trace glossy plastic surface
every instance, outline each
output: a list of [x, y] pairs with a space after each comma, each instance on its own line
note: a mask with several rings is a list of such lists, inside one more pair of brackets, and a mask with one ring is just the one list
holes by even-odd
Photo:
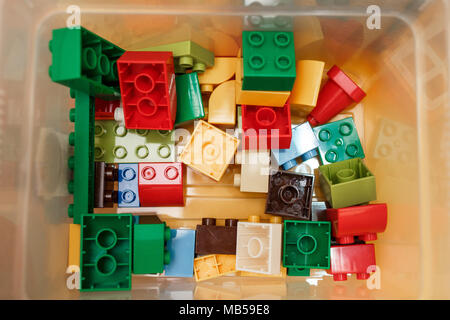
[[347, 280], [347, 274], [356, 274], [356, 278], [359, 280], [367, 280], [371, 274], [376, 269], [369, 268], [376, 266], [374, 244], [361, 244], [359, 245], [335, 246], [331, 247], [330, 254], [331, 262], [329, 271], [333, 276], [334, 281], [343, 281]]
[[167, 248], [170, 254], [170, 263], [164, 266], [164, 272], [165, 276], [174, 277], [193, 277], [193, 266], [195, 247], [195, 230], [179, 229], [171, 229], [171, 237], [167, 243]]
[[377, 233], [381, 233], [385, 231], [388, 219], [387, 212], [387, 204], [369, 204], [371, 205], [349, 207], [338, 209], [327, 209], [327, 219], [332, 222], [332, 235], [339, 244], [349, 244], [354, 242], [355, 235], [359, 240], [366, 241], [373, 241], [377, 239]]
[[176, 119], [177, 101], [175, 78], [172, 52], [136, 52], [128, 51], [121, 56], [117, 62], [119, 78], [125, 122], [125, 127], [128, 129], [172, 130]]

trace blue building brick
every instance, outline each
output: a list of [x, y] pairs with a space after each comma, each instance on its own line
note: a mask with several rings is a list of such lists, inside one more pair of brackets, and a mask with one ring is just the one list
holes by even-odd
[[138, 164], [119, 164], [118, 177], [118, 206], [122, 208], [133, 207], [140, 207], [138, 185]]
[[167, 244], [167, 248], [169, 251], [171, 256], [171, 260], [169, 264], [164, 266], [165, 272], [165, 276], [180, 277], [193, 277], [193, 268], [195, 244], [195, 230], [179, 229], [171, 229], [171, 238]]

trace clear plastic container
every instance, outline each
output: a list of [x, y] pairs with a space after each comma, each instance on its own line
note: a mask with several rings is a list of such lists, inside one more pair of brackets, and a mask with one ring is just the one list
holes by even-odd
[[[449, 32], [450, 10], [448, 0], [297, 0], [278, 7], [245, 6], [244, 1], [211, 0], [207, 1], [143, 0], [77, 1], [67, 0], [18, 0], [1, 2], [0, 119], [0, 298], [163, 299], [387, 299], [450, 298], [450, 219], [450, 173]], [[67, 205], [72, 201], [66, 190], [69, 173], [66, 162], [69, 154], [68, 137], [73, 125], [68, 121], [69, 109], [73, 104], [67, 88], [51, 82], [47, 72], [52, 59], [48, 47], [52, 29], [64, 27], [71, 15], [65, 11], [74, 3], [81, 8], [81, 25], [129, 51], [159, 43], [190, 39], [215, 52], [217, 56], [236, 56], [246, 15], [293, 16], [297, 59], [325, 60], [327, 70], [335, 63], [351, 75], [368, 94], [362, 103], [343, 113], [354, 115], [366, 154], [366, 163], [376, 177], [378, 202], [388, 202], [389, 212], [388, 228], [375, 243], [377, 263], [381, 277], [380, 288], [371, 290], [352, 275], [347, 282], [335, 282], [321, 270], [314, 270], [309, 278], [298, 277], [272, 278], [226, 276], [199, 284], [192, 279], [182, 279], [133, 276], [133, 289], [129, 292], [82, 293], [67, 288], [68, 222]], [[188, 170], [185, 208], [153, 208], [172, 227], [194, 227], [204, 216], [247, 218], [250, 214], [264, 215], [265, 195], [241, 193], [233, 184], [233, 174], [239, 172], [239, 166], [232, 165], [220, 183]], [[367, 28], [367, 7], [374, 4], [381, 8], [381, 29]], [[305, 110], [292, 108], [293, 121], [299, 123], [305, 119]], [[323, 200], [318, 189], [314, 201]]]

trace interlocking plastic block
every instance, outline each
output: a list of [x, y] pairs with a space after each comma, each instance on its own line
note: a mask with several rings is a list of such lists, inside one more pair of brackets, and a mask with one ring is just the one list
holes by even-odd
[[75, 98], [75, 108], [70, 110], [70, 121], [75, 122], [75, 131], [69, 134], [69, 144], [74, 147], [74, 155], [68, 159], [68, 166], [73, 172], [73, 180], [69, 181], [68, 187], [69, 192], [73, 194], [73, 204], [69, 204], [68, 211], [69, 218], [73, 218], [73, 223], [79, 224], [81, 220], [81, 215], [93, 212], [94, 202], [94, 190], [95, 186], [94, 179], [94, 107], [94, 99], [86, 94], [79, 91], [70, 90], [71, 98]]
[[104, 100], [97, 98], [95, 100], [95, 120], [114, 120], [114, 114], [116, 109], [120, 107], [121, 101], [122, 100]]
[[287, 275], [290, 276], [304, 276], [309, 277], [310, 275], [310, 268], [287, 268]]
[[321, 61], [309, 60], [299, 60], [296, 64], [296, 80], [294, 84], [290, 98], [291, 105], [297, 105], [314, 107], [316, 106], [321, 84], [323, 73], [325, 63]]
[[94, 208], [103, 208], [107, 207], [112, 208], [117, 201], [117, 192], [114, 191], [114, 182], [118, 180], [118, 172], [113, 164], [106, 164], [103, 162], [95, 162], [95, 173], [94, 190], [95, 190], [94, 197]]
[[236, 104], [243, 105], [261, 105], [273, 107], [283, 107], [286, 103], [291, 93], [290, 91], [268, 91], [246, 90], [242, 90], [243, 69], [242, 71], [243, 62], [242, 58], [238, 58], [236, 65], [235, 95], [236, 100]]
[[171, 237], [171, 230], [164, 223], [160, 224], [134, 224], [133, 245], [133, 274], [149, 274], [162, 273], [165, 265], [169, 264], [171, 259], [170, 253], [166, 248], [166, 243]]
[[213, 91], [214, 86], [218, 85], [226, 81], [231, 79], [235, 74], [238, 61], [239, 58], [229, 57], [215, 57], [214, 62], [214, 66], [205, 70], [205, 72], [198, 74], [198, 78], [200, 86], [202, 92], [208, 93]]
[[236, 272], [236, 255], [224, 254], [216, 254], [216, 260], [218, 264], [219, 274], [223, 275]]
[[241, 157], [242, 158], [241, 165], [241, 173], [234, 176], [234, 186], [240, 186], [240, 192], [255, 192], [268, 193], [268, 186], [270, 166], [270, 153], [268, 150], [258, 151], [247, 151], [243, 150]]
[[168, 240], [167, 244], [167, 248], [170, 254], [171, 258], [170, 263], [164, 266], [165, 276], [178, 277], [193, 277], [193, 269], [195, 245], [195, 230], [179, 229], [171, 229], [171, 239]]
[[282, 166], [283, 170], [289, 170], [297, 165], [295, 158], [302, 157], [303, 162], [317, 155], [317, 148], [319, 144], [313, 131], [309, 123], [306, 122], [297, 126], [292, 126], [292, 137], [290, 147], [289, 149], [276, 149], [272, 150], [272, 153], [279, 166]]
[[139, 172], [138, 169], [138, 164], [119, 164], [118, 173], [118, 207], [122, 208], [133, 207], [139, 207], [138, 177]]
[[183, 41], [174, 43], [156, 46], [143, 49], [140, 51], [169, 51], [173, 53], [175, 69], [175, 73], [184, 73], [191, 68], [193, 72], [203, 72], [207, 69], [205, 68], [214, 66], [214, 54], [210, 51], [204, 48], [196, 43], [192, 41]]
[[377, 234], [385, 231], [387, 223], [387, 204], [369, 204], [371, 205], [360, 206], [356, 206], [338, 209], [327, 209], [327, 219], [332, 222], [332, 236], [335, 237], [338, 244], [349, 244], [354, 242], [354, 237], [366, 242], [369, 241], [373, 241], [377, 239]]
[[365, 158], [365, 156], [353, 118], [349, 117], [341, 120], [318, 126], [313, 129], [319, 143], [319, 153], [323, 164], [333, 163], [358, 157], [361, 158]]
[[304, 220], [311, 220], [311, 204], [314, 187], [314, 175], [301, 174], [288, 171], [279, 171], [271, 170], [271, 174], [269, 178], [269, 188], [265, 211], [267, 214], [271, 214]]
[[323, 124], [327, 122], [351, 104], [360, 102], [366, 95], [364, 91], [359, 87], [340, 69], [336, 66], [333, 66], [328, 72], [327, 74], [329, 78], [325, 85], [322, 88], [319, 94], [316, 106], [308, 116], [308, 120], [312, 126]]
[[274, 149], [289, 149], [291, 142], [292, 135], [290, 106], [288, 101], [283, 108], [259, 106], [241, 105], [242, 117], [242, 125], [244, 142], [243, 149], [246, 150], [253, 150], [257, 149], [261, 150]]
[[330, 266], [330, 255], [331, 227], [330, 222], [317, 222], [307, 221], [285, 220], [284, 223], [283, 260], [283, 266], [291, 268], [301, 268], [328, 269]]
[[175, 148], [175, 131], [159, 130], [133, 129], [128, 129], [112, 120], [100, 120], [95, 122], [95, 161], [103, 161], [107, 163], [127, 163], [150, 162], [174, 162], [176, 157]]
[[117, 60], [125, 51], [119, 47], [104, 39], [84, 28], [80, 27], [71, 29], [65, 28], [53, 30], [53, 35], [52, 39], [49, 43], [49, 48], [52, 53], [52, 64], [49, 69], [49, 75], [53, 81], [82, 92], [88, 95], [108, 99], [116, 99], [119, 95], [119, 83], [117, 73]]
[[334, 281], [343, 281], [347, 280], [347, 273], [356, 274], [358, 280], [367, 280], [370, 276], [370, 266], [376, 266], [374, 244], [360, 244], [359, 245], [331, 246], [330, 254], [331, 258], [330, 269], [329, 271], [333, 276]]
[[197, 73], [193, 71], [193, 73], [181, 75], [176, 76], [177, 98], [177, 112], [176, 116], [175, 125], [181, 124], [189, 121], [204, 118], [205, 114]]
[[236, 254], [236, 237], [238, 220], [234, 219], [225, 219], [225, 226], [216, 226], [216, 218], [202, 218], [202, 225], [197, 225], [196, 230], [196, 244], [195, 253], [199, 255], [216, 254]]
[[183, 206], [184, 204], [183, 182], [184, 170], [182, 163], [177, 162], [173, 163], [139, 163], [139, 199], [142, 207], [163, 206]]
[[242, 35], [243, 57], [243, 72], [244, 76], [242, 90], [279, 91], [292, 91], [296, 76], [295, 55], [293, 32], [271, 31], [243, 31]]
[[214, 278], [221, 276], [219, 269], [217, 260], [216, 255], [208, 255], [200, 257], [194, 259], [194, 275], [197, 282], [206, 280]]
[[[293, 17], [287, 16], [279, 16], [271, 14], [265, 14], [263, 15], [250, 15], [244, 17], [244, 28], [247, 30], [261, 30], [284, 31], [292, 31], [293, 27]], [[246, 7], [251, 7], [254, 11], [261, 10], [263, 6], [268, 7], [272, 7], [273, 11], [282, 10], [289, 10], [289, 7], [285, 6], [290, 2], [288, 1], [279, 1], [249, 0], [244, 1]]]
[[274, 223], [263, 223], [239, 222], [237, 229], [236, 268], [237, 270], [253, 272], [264, 274], [278, 274], [280, 270], [282, 231], [282, 225]]
[[197, 170], [215, 180], [219, 182], [235, 153], [239, 144], [239, 140], [232, 136], [204, 121], [200, 120], [195, 128], [193, 133], [179, 157], [179, 160], [192, 168]]
[[234, 125], [236, 122], [236, 113], [235, 90], [235, 80], [230, 80], [223, 83], [216, 87], [210, 96], [209, 100], [208, 109], [209, 109], [208, 116], [208, 122], [213, 124]]
[[127, 290], [131, 290], [132, 222], [132, 214], [89, 214], [81, 216], [81, 291], [106, 291]]
[[172, 53], [168, 52], [135, 52], [129, 51], [124, 53], [117, 63], [123, 106], [125, 125], [127, 129], [147, 129], [172, 130], [174, 125], [177, 109], [177, 99], [175, 78]]
[[376, 185], [374, 176], [364, 164], [360, 158], [355, 158], [331, 164], [325, 165], [319, 167], [319, 180], [322, 191], [331, 207], [336, 209], [346, 207], [363, 204], [376, 200]]
[[80, 266], [80, 250], [81, 232], [80, 225], [78, 224], [69, 224], [69, 238], [68, 259], [68, 266]]
[[200, 257], [194, 259], [194, 275], [197, 282], [214, 278], [219, 277], [223, 275], [236, 272], [236, 255], [216, 254], [212, 255], [207, 255]]

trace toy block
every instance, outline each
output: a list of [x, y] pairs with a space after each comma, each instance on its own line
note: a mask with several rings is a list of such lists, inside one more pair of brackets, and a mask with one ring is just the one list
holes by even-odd
[[243, 149], [246, 150], [252, 150], [285, 149], [289, 149], [291, 142], [292, 135], [290, 106], [288, 101], [283, 108], [275, 107], [241, 105], [242, 119], [242, 126], [244, 142]]
[[359, 244], [357, 245], [353, 245], [335, 246], [331, 247], [330, 253], [331, 259], [330, 268], [328, 272], [333, 275], [334, 281], [343, 281], [347, 280], [347, 274], [356, 274], [358, 280], [367, 280], [370, 276], [370, 266], [376, 266], [374, 244]]
[[53, 30], [52, 39], [49, 43], [49, 49], [52, 54], [52, 64], [49, 69], [49, 75], [53, 81], [79, 91], [91, 97], [97, 97], [105, 99], [116, 99], [120, 96], [119, 89], [119, 84], [117, 72], [117, 60], [125, 51], [119, 47], [104, 39], [81, 26], [80, 28], [65, 28]]
[[205, 117], [204, 107], [197, 74], [198, 73], [194, 72], [189, 74], [177, 75], [175, 79], [176, 79], [177, 94], [177, 112], [176, 116], [175, 125], [182, 124], [189, 121], [200, 119]]
[[95, 100], [95, 120], [114, 120], [114, 114], [116, 109], [120, 107], [121, 103], [121, 100], [104, 100], [97, 98]]
[[295, 55], [293, 32], [273, 31], [242, 31], [243, 63], [243, 90], [284, 91], [292, 91], [296, 76]]
[[95, 161], [103, 161], [107, 163], [129, 163], [152, 162], [174, 162], [176, 157], [175, 150], [175, 131], [136, 129], [128, 129], [112, 120], [100, 120], [95, 122]]
[[321, 61], [309, 60], [299, 60], [296, 64], [296, 78], [290, 98], [290, 105], [315, 107], [316, 106], [321, 84], [325, 63]]
[[165, 249], [167, 241], [171, 238], [171, 230], [164, 223], [160, 224], [136, 224], [133, 226], [134, 230], [133, 239], [133, 274], [149, 274], [162, 273], [165, 265], [169, 264], [171, 259], [170, 252]]
[[271, 214], [304, 220], [311, 220], [311, 205], [314, 186], [314, 175], [301, 174], [288, 171], [278, 171], [272, 170], [269, 179], [269, 188], [265, 211], [267, 214]]
[[216, 254], [216, 260], [217, 262], [220, 275], [223, 275], [236, 272], [236, 255], [222, 254]]
[[198, 79], [200, 84], [201, 92], [209, 93], [213, 91], [214, 86], [218, 85], [222, 83], [231, 79], [235, 75], [237, 66], [238, 58], [230, 57], [215, 57], [214, 62], [214, 66], [205, 70], [203, 73], [198, 74]]
[[193, 277], [195, 242], [195, 230], [179, 229], [171, 229], [171, 239], [168, 240], [167, 244], [167, 248], [170, 254], [171, 259], [170, 263], [164, 266], [165, 276], [178, 277]]
[[81, 236], [81, 232], [80, 225], [78, 224], [69, 224], [69, 238], [68, 259], [68, 266], [80, 266], [80, 250]]
[[225, 226], [216, 226], [216, 218], [202, 218], [202, 225], [197, 225], [196, 230], [196, 236], [195, 253], [199, 255], [216, 254], [236, 254], [236, 237], [238, 220], [234, 219], [225, 219]]
[[106, 208], [104, 207], [112, 208], [117, 201], [117, 192], [114, 191], [114, 182], [118, 180], [118, 172], [113, 164], [108, 165], [103, 162], [95, 162], [95, 166], [94, 197], [94, 207], [97, 208]]
[[221, 276], [219, 269], [217, 260], [215, 254], [194, 258], [194, 275], [197, 282], [206, 280], [214, 278]]
[[235, 96], [236, 100], [236, 104], [241, 105], [262, 105], [272, 107], [284, 107], [291, 93], [290, 91], [268, 91], [246, 90], [242, 90], [243, 68], [243, 58], [238, 58], [236, 65]]
[[94, 170], [94, 99], [83, 92], [71, 90], [70, 94], [75, 100], [75, 108], [70, 110], [70, 121], [75, 123], [74, 126], [75, 131], [69, 134], [69, 144], [74, 147], [74, 155], [68, 159], [68, 163], [69, 169], [73, 170], [73, 180], [69, 181], [68, 187], [69, 193], [73, 194], [73, 204], [69, 204], [68, 211], [68, 216], [73, 219], [73, 223], [79, 224], [81, 220], [81, 215], [93, 212], [95, 183]]
[[[292, 31], [293, 27], [293, 17], [287, 16], [279, 16], [271, 14], [265, 14], [263, 15], [249, 15], [244, 17], [244, 26], [245, 30], [251, 30], [284, 31]], [[254, 10], [262, 9], [262, 7], [272, 7], [273, 11], [280, 10], [285, 10], [290, 9], [286, 6], [290, 1], [273, 1], [249, 0], [245, 0], [244, 3], [246, 7], [250, 7]]]
[[183, 182], [184, 170], [182, 163], [178, 162], [173, 163], [139, 163], [139, 198], [141, 207], [164, 206], [183, 206], [184, 204]]
[[338, 244], [350, 244], [354, 242], [354, 237], [366, 242], [369, 241], [373, 241], [377, 239], [377, 234], [385, 231], [387, 223], [387, 204], [369, 204], [371, 205], [349, 207], [337, 209], [327, 209], [326, 212], [328, 220], [332, 222], [332, 234]]
[[365, 156], [353, 118], [349, 117], [341, 120], [318, 126], [313, 129], [319, 143], [319, 152], [322, 162], [324, 165], [358, 157], [361, 158], [365, 158]]
[[360, 158], [356, 158], [325, 165], [319, 166], [319, 180], [322, 191], [331, 207], [336, 209], [346, 207], [363, 204], [376, 200], [376, 185], [374, 176], [364, 164]]
[[139, 173], [138, 168], [138, 164], [119, 164], [118, 173], [118, 208], [140, 207], [138, 185], [138, 175]]
[[313, 127], [327, 122], [342, 111], [347, 107], [354, 103], [359, 103], [366, 95], [364, 91], [359, 87], [340, 69], [336, 66], [333, 66], [328, 72], [327, 74], [329, 78], [325, 85], [322, 88], [318, 97], [316, 106], [308, 116], [308, 120]]
[[308, 122], [302, 124], [297, 126], [292, 126], [292, 137], [290, 147], [289, 149], [276, 149], [272, 150], [272, 154], [277, 162], [279, 166], [282, 166], [283, 170], [289, 170], [297, 165], [296, 158], [302, 157], [302, 161], [306, 161], [315, 156], [317, 156], [317, 148], [319, 144], [313, 131], [313, 130]]
[[283, 259], [283, 266], [290, 268], [301, 268], [328, 269], [330, 266], [330, 256], [331, 226], [330, 222], [316, 222], [308, 221], [284, 220]]
[[183, 41], [179, 42], [150, 47], [139, 51], [168, 51], [173, 53], [175, 69], [175, 73], [184, 73], [188, 70], [192, 69], [193, 72], [199, 72], [201, 73], [205, 71], [207, 67], [211, 67], [214, 66], [214, 54], [210, 51], [204, 48], [196, 43], [192, 41]]
[[287, 268], [287, 275], [290, 276], [302, 276], [309, 277], [310, 275], [310, 268]]
[[282, 231], [282, 225], [274, 223], [263, 223], [239, 222], [237, 228], [236, 269], [242, 271], [246, 271], [264, 274], [278, 274], [280, 270]]
[[210, 96], [208, 106], [209, 110], [208, 115], [208, 122], [213, 124], [234, 125], [236, 122], [236, 113], [235, 90], [235, 80], [229, 80], [217, 86], [214, 90]]
[[128, 51], [118, 59], [117, 64], [123, 107], [125, 126], [128, 129], [172, 130], [174, 125], [177, 109], [177, 99], [175, 77], [173, 66], [173, 57], [171, 52], [137, 52]]
[[80, 291], [106, 291], [131, 290], [132, 223], [132, 214], [89, 214], [81, 216], [81, 287]]
[[196, 126], [187, 144], [179, 157], [179, 160], [192, 168], [201, 172], [214, 180], [219, 181], [225, 172], [237, 149], [239, 144], [239, 140], [232, 136], [204, 121], [200, 120]]
[[240, 192], [257, 192], [268, 193], [268, 187], [270, 164], [270, 153], [268, 150], [260, 151], [242, 151], [241, 172], [242, 173], [234, 175], [234, 186], [240, 186]]

